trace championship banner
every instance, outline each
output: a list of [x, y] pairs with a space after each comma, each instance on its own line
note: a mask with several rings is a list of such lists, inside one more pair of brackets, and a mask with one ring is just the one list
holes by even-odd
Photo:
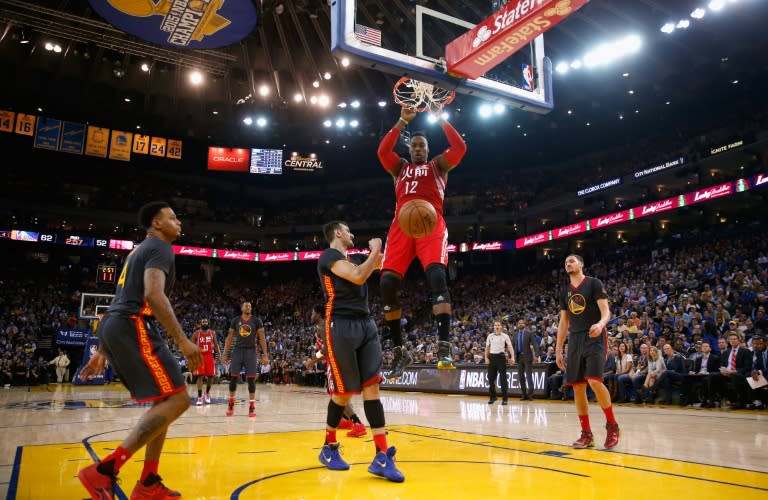
[[152, 137], [150, 144], [150, 155], [158, 157], [165, 157], [166, 149], [166, 139], [161, 137]]
[[15, 112], [4, 110], [0, 110], [0, 132], [6, 132], [10, 133], [14, 131], [13, 127], [15, 122]]
[[85, 153], [86, 155], [106, 158], [107, 154], [110, 129], [92, 126], [88, 126], [87, 133], [87, 139]]
[[[416, 366], [408, 367], [399, 378], [392, 380], [387, 379], [388, 371], [381, 372], [385, 379], [381, 382], [381, 389], [438, 393], [477, 395], [488, 395], [489, 383], [487, 372], [487, 365], [458, 365], [456, 370], [438, 370], [435, 365], [423, 366]], [[539, 363], [533, 363], [531, 378], [528, 382], [528, 388], [533, 387], [533, 394], [542, 397], [546, 397], [546, 381], [549, 364]], [[507, 366], [507, 378], [510, 396], [522, 396], [519, 377], [515, 367]], [[498, 376], [495, 381], [498, 395], [501, 391]]]
[[446, 45], [446, 59], [448, 72], [466, 78], [475, 79], [485, 74], [537, 37], [552, 28], [565, 18], [586, 4], [590, 0], [511, 0], [500, 9], [470, 30]]
[[175, 159], [180, 160], [182, 157], [182, 141], [178, 140], [168, 139], [167, 144], [167, 152], [166, 157], [170, 159]]
[[139, 38], [162, 46], [180, 49], [207, 49], [231, 45], [247, 37], [256, 26], [257, 16], [256, 3], [260, 7], [262, 2], [255, 2], [251, 0], [172, 0], [155, 1], [147, 0], [89, 0], [90, 4], [99, 15], [115, 27]]
[[64, 121], [62, 126], [62, 130], [60, 146], [60, 151], [75, 154], [83, 154], [84, 144], [85, 146], [86, 129], [84, 124]]
[[60, 136], [62, 125], [62, 121], [57, 119], [42, 117], [37, 121], [36, 133], [34, 139], [33, 146], [37, 148], [46, 149], [55, 151], [59, 149]]
[[91, 334], [90, 330], [86, 329], [70, 329], [68, 330], [62, 329], [57, 330], [56, 343], [57, 346], [76, 346], [80, 347], [85, 346]]
[[35, 130], [36, 116], [19, 113], [17, 116], [15, 128], [15, 133], [20, 135], [33, 136]]
[[131, 157], [132, 133], [114, 130], [113, 129], [111, 137], [109, 156], [110, 159], [125, 161], [130, 161]]
[[142, 154], [147, 155], [149, 152], [150, 136], [147, 135], [135, 134], [133, 140], [133, 145], [132, 152], [138, 154]]

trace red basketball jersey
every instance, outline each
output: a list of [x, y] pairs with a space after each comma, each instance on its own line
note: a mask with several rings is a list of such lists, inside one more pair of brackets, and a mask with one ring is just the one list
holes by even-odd
[[443, 203], [446, 181], [434, 159], [427, 163], [416, 164], [409, 162], [403, 165], [395, 182], [396, 204], [396, 216], [404, 203], [413, 199], [422, 199], [431, 203], [440, 218], [443, 213]]
[[211, 330], [205, 331], [198, 331], [197, 343], [203, 355], [213, 355], [214, 351], [214, 337], [215, 333]]

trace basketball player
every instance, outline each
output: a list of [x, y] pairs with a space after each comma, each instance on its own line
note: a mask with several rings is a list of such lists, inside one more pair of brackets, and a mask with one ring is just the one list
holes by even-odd
[[[607, 338], [606, 326], [611, 316], [605, 287], [599, 279], [585, 276], [583, 272], [584, 260], [580, 255], [570, 254], [565, 258], [565, 270], [569, 277], [569, 285], [561, 295], [561, 311], [556, 340], [556, 364], [566, 375], [566, 385], [573, 386], [575, 403], [582, 430], [580, 438], [572, 444], [574, 448], [594, 447], [594, 441], [589, 421], [586, 388], [588, 383], [596, 396], [607, 420], [606, 426], [607, 434], [604, 446], [607, 450], [613, 448], [619, 443], [619, 427], [615, 419], [609, 392], [603, 383], [603, 369], [606, 357]], [[568, 352], [567, 367], [564, 361], [563, 350], [566, 337], [568, 337]]]
[[134, 453], [146, 445], [142, 474], [131, 495], [131, 499], [170, 498], [181, 494], [166, 487], [158, 474], [158, 466], [168, 427], [189, 408], [190, 402], [179, 364], [169, 349], [156, 324], [158, 321], [178, 345], [192, 371], [202, 363], [200, 349], [188, 339], [177, 319], [168, 298], [175, 279], [175, 258], [171, 243], [181, 234], [181, 223], [167, 203], [158, 201], [145, 204], [138, 213], [139, 224], [147, 230], [146, 239], [128, 255], [118, 280], [114, 300], [98, 326], [99, 348], [79, 374], [82, 381], [104, 372], [106, 360], [110, 363], [137, 402], [152, 402], [153, 406], [145, 413], [124, 441], [106, 458], [79, 471], [78, 477], [93, 499], [113, 499], [118, 472]]
[[366, 282], [381, 261], [381, 239], [375, 238], [369, 241], [370, 254], [362, 264], [356, 265], [348, 260], [347, 250], [353, 247], [354, 236], [345, 222], [333, 221], [324, 225], [323, 232], [329, 247], [322, 252], [318, 264], [318, 272], [325, 299], [324, 343], [327, 353], [328, 367], [327, 371], [328, 387], [331, 397], [328, 404], [325, 438], [324, 444], [318, 458], [325, 467], [332, 470], [347, 470], [351, 467], [341, 458], [336, 432], [346, 407], [352, 395], [363, 393], [364, 411], [372, 431], [376, 454], [367, 471], [395, 482], [404, 482], [404, 476], [397, 468], [394, 461], [396, 449], [387, 445], [384, 409], [379, 397], [379, 386], [381, 379], [382, 352], [376, 325], [370, 315]]
[[[399, 120], [383, 138], [378, 149], [379, 160], [394, 181], [396, 200], [395, 216], [391, 224], [387, 237], [387, 246], [382, 266], [380, 286], [384, 307], [385, 323], [389, 330], [394, 347], [393, 367], [388, 377], [397, 379], [412, 361], [411, 355], [404, 349], [400, 322], [401, 312], [399, 297], [403, 278], [414, 257], [418, 257], [424, 269], [432, 297], [432, 311], [436, 318], [438, 327], [438, 369], [454, 369], [449, 338], [451, 307], [446, 275], [448, 229], [442, 214], [444, 194], [448, 173], [460, 163], [466, 151], [466, 145], [458, 132], [446, 121], [442, 119], [442, 127], [449, 143], [449, 148], [428, 162], [429, 151], [427, 139], [421, 132], [412, 134], [409, 149], [411, 162], [399, 157], [393, 150], [401, 132], [417, 114], [415, 110], [403, 108]], [[400, 208], [406, 202], [413, 199], [422, 199], [431, 203], [437, 212], [438, 220], [433, 233], [418, 239], [409, 237], [401, 230], [397, 221]]]
[[[324, 346], [324, 336], [325, 310], [322, 305], [317, 305], [313, 307], [310, 318], [311, 323], [316, 326], [316, 353], [309, 361], [308, 368], [314, 366], [315, 363], [321, 359], [327, 359], [327, 351]], [[361, 421], [355, 411], [350, 401], [346, 406], [340, 423], [338, 429], [348, 430], [347, 437], [361, 437], [367, 434], [365, 426]]]
[[241, 306], [241, 315], [232, 319], [226, 340], [222, 361], [225, 365], [229, 364], [230, 377], [229, 388], [229, 405], [225, 416], [232, 416], [234, 412], [235, 395], [240, 374], [242, 368], [245, 367], [249, 396], [249, 417], [255, 417], [255, 380], [259, 372], [256, 354], [256, 343], [257, 337], [261, 348], [262, 356], [261, 360], [262, 364], [269, 364], [269, 359], [263, 323], [260, 319], [252, 316], [252, 304], [246, 300]]
[[[195, 373], [198, 396], [196, 403], [197, 406], [211, 403], [210, 395], [210, 391], [215, 373], [215, 366], [214, 353], [221, 355], [215, 331], [209, 329], [209, 322], [207, 318], [203, 318], [200, 325], [200, 329], [193, 334], [191, 341], [199, 346], [201, 351], [203, 362], [199, 369]], [[206, 387], [205, 396], [203, 399], [202, 390], [203, 378], [206, 378]]]

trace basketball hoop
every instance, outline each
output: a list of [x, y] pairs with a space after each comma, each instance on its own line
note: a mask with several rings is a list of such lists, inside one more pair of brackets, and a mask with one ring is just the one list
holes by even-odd
[[454, 90], [449, 90], [424, 82], [413, 79], [409, 77], [402, 77], [395, 85], [393, 91], [395, 102], [402, 107], [412, 109], [418, 112], [423, 112], [427, 111], [436, 112], [440, 111], [444, 105], [451, 103], [455, 97], [456, 93]]

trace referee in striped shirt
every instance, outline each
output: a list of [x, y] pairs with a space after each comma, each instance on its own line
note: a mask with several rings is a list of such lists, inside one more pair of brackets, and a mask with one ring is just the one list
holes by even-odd
[[510, 339], [508, 335], [502, 331], [502, 325], [500, 320], [494, 321], [494, 332], [487, 337], [485, 352], [485, 361], [488, 365], [488, 371], [489, 393], [490, 398], [488, 404], [493, 404], [496, 400], [496, 381], [497, 375], [500, 375], [500, 382], [502, 393], [502, 405], [507, 405], [508, 397], [508, 385], [506, 363], [507, 365], [507, 357], [506, 353], [508, 350], [511, 361], [514, 365], [515, 360], [513, 347]]

